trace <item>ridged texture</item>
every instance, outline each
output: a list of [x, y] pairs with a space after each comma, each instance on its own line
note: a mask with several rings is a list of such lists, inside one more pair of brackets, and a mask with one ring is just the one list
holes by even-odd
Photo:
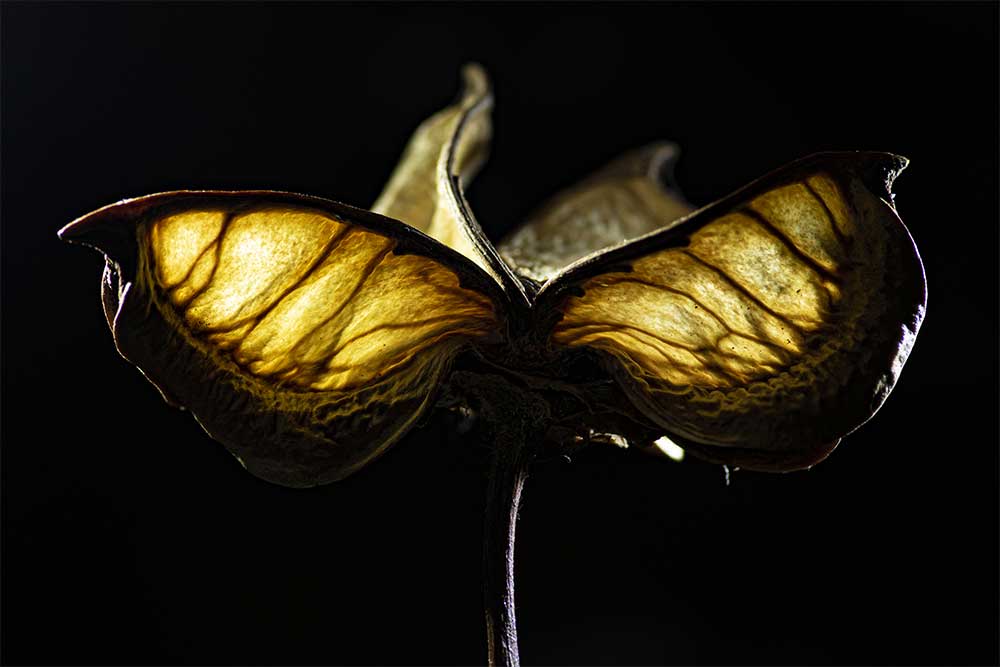
[[427, 412], [461, 348], [474, 347], [489, 368], [504, 367], [530, 385], [551, 387], [552, 432], [569, 441], [624, 434], [653, 442], [664, 430], [707, 459], [762, 469], [787, 470], [814, 464], [880, 407], [899, 376], [922, 320], [926, 294], [921, 259], [891, 203], [890, 186], [906, 160], [883, 153], [820, 154], [792, 164], [695, 213], [669, 182], [676, 147], [659, 143], [627, 154], [573, 188], [559, 193], [501, 246], [504, 262], [473, 217], [462, 189], [484, 161], [490, 138], [490, 83], [481, 67], [469, 65], [458, 100], [419, 126], [372, 213], [313, 197], [270, 192], [174, 192], [121, 202], [83, 217], [60, 232], [62, 238], [95, 246], [108, 256], [101, 301], [119, 349], [175, 404], [187, 409], [261, 478], [298, 487], [340, 479], [384, 451]]
[[613, 373], [645, 416], [679, 437], [714, 447], [712, 455], [751, 467], [778, 469], [808, 465], [828, 454], [838, 439], [869, 418], [887, 396], [910, 349], [923, 315], [924, 294], [922, 270], [914, 246], [891, 206], [871, 191], [852, 164], [839, 159], [768, 178], [772, 183], [698, 214], [657, 238], [646, 239], [631, 257], [609, 256], [609, 271], [601, 272], [597, 257], [584, 280], [575, 281], [583, 293], [564, 299], [551, 339], [555, 345], [599, 349]]
[[246, 372], [274, 383], [303, 389], [343, 391], [363, 387], [381, 378], [425, 362], [451, 339], [485, 337], [496, 328], [496, 316], [488, 298], [460, 287], [456, 273], [423, 256], [395, 254], [396, 241], [310, 209], [260, 205], [234, 210], [191, 210], [175, 213], [142, 225], [139, 237], [151, 273], [164, 307], [173, 307], [188, 334], [227, 356]]
[[287, 486], [309, 486], [341, 479], [382, 453], [419, 420], [431, 406], [455, 356], [467, 345], [503, 341], [494, 285], [471, 264], [394, 221], [330, 202], [280, 193], [170, 193], [124, 202], [98, 211], [66, 228], [64, 237], [103, 248], [108, 256], [101, 297], [120, 353], [141, 369], [171, 403], [189, 409], [211, 436], [222, 443], [255, 475]]

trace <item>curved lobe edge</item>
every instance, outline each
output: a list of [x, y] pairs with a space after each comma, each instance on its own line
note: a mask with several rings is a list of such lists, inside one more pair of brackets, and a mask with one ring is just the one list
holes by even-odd
[[[692, 452], [710, 460], [761, 470], [791, 470], [810, 466], [826, 457], [841, 438], [868, 420], [880, 408], [897, 380], [923, 319], [926, 305], [926, 285], [921, 260], [912, 238], [894, 210], [890, 189], [894, 178], [906, 165], [906, 159], [887, 154], [850, 153], [814, 155], [780, 170], [695, 213], [671, 229], [655, 233], [626, 246], [577, 262], [543, 290], [537, 302], [538, 332], [551, 331], [566, 300], [581, 293], [588, 279], [611, 272], [628, 272], [634, 259], [665, 248], [682, 247], [700, 227], [716, 219], [757, 195], [820, 168], [839, 175], [856, 189], [867, 190], [868, 209], [862, 224], [876, 224], [886, 232], [886, 254], [883, 266], [884, 284], [873, 297], [864, 319], [867, 333], [862, 345], [835, 360], [839, 386], [788, 412], [778, 409], [749, 411], [742, 415], [718, 415], [716, 421], [693, 420], [688, 391], [675, 391], [666, 399], [627, 369], [615, 355], [594, 350], [645, 418], [660, 426], [686, 444]], [[712, 400], [712, 391], [700, 393], [702, 400]]]
[[471, 62], [462, 68], [462, 90], [454, 103], [425, 120], [413, 134], [389, 181], [373, 206], [373, 210], [402, 220], [469, 258], [494, 278], [506, 293], [512, 307], [521, 311], [527, 311], [528, 300], [523, 287], [499, 256], [474, 216], [464, 194], [464, 189], [485, 162], [492, 134], [491, 113], [494, 98], [486, 72], [480, 65]]
[[[65, 240], [95, 247], [106, 255], [106, 266], [102, 281], [102, 303], [120, 353], [143, 373], [160, 391], [167, 403], [189, 409], [208, 434], [225, 445], [251, 473], [268, 481], [292, 487], [306, 487], [342, 479], [388, 449], [422, 417], [432, 404], [460, 344], [411, 373], [395, 374], [353, 392], [283, 392], [213, 353], [210, 347], [179, 331], [177, 317], [140, 275], [144, 258], [138, 247], [137, 227], [145, 220], [183, 201], [250, 199], [315, 208], [382, 234], [389, 234], [397, 243], [397, 252], [425, 255], [452, 269], [465, 287], [487, 295], [502, 318], [504, 297], [494, 281], [463, 257], [395, 221], [325, 200], [291, 193], [255, 192], [191, 192], [165, 193], [122, 202], [87, 215], [63, 229], [59, 236]], [[389, 393], [406, 398], [388, 405], [382, 399]]]
[[516, 321], [525, 321], [530, 305], [529, 297], [524, 287], [511, 268], [503, 260], [475, 217], [465, 196], [464, 187], [485, 160], [485, 154], [473, 163], [474, 168], [463, 167], [463, 163], [470, 161], [465, 156], [466, 137], [477, 133], [476, 128], [484, 125], [491, 127], [490, 114], [493, 104], [493, 96], [489, 80], [484, 69], [479, 64], [468, 64], [462, 69], [465, 89], [463, 95], [471, 101], [457, 125], [453, 139], [449, 144], [443, 165], [443, 173], [439, 176], [445, 183], [447, 205], [462, 222], [462, 230], [483, 262], [485, 267], [498, 282], [508, 296], [510, 307], [522, 316], [512, 318]]

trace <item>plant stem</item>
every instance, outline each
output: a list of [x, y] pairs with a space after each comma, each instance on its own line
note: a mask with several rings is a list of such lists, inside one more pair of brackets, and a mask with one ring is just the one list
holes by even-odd
[[522, 446], [512, 452], [498, 443], [494, 451], [488, 486], [484, 530], [483, 554], [484, 596], [489, 665], [500, 667], [517, 667], [519, 663], [514, 594], [514, 555], [516, 522], [522, 489], [527, 475], [527, 457]]
[[549, 405], [540, 394], [520, 387], [498, 374], [457, 371], [451, 377], [451, 384], [476, 407], [486, 430], [485, 436], [491, 439], [491, 462], [484, 519], [483, 542], [483, 588], [489, 665], [497, 667], [518, 667], [519, 661], [514, 595], [514, 560], [515, 528], [523, 486], [527, 476], [527, 470], [542, 444], [550, 419]]

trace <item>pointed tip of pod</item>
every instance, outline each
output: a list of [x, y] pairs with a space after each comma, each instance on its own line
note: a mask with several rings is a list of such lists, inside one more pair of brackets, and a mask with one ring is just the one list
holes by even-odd
[[96, 228], [109, 218], [119, 218], [124, 217], [116, 214], [133, 202], [137, 201], [143, 198], [126, 198], [104, 206], [79, 217], [63, 227], [57, 233], [60, 239], [69, 242], [84, 239]]
[[863, 154], [863, 165], [862, 178], [874, 193], [884, 189], [884, 193], [891, 196], [894, 181], [909, 165], [910, 161], [907, 157], [889, 152], [872, 152]]
[[895, 154], [887, 153], [882, 167], [883, 171], [880, 175], [885, 186], [886, 192], [891, 195], [894, 181], [909, 165], [911, 161], [907, 157]]
[[896, 178], [908, 167], [910, 160], [904, 156], [888, 152], [858, 151], [855, 156], [860, 167], [860, 175], [865, 184], [870, 188], [873, 193], [884, 194], [891, 197], [893, 184]]
[[477, 62], [468, 62], [461, 67], [461, 89], [459, 97], [463, 105], [475, 106], [485, 104], [489, 107], [492, 103], [492, 88], [489, 76], [485, 68]]
[[909, 158], [898, 154], [882, 151], [859, 151], [833, 151], [816, 153], [795, 161], [790, 166], [801, 168], [820, 164], [835, 165], [857, 175], [873, 194], [887, 196], [891, 202], [893, 182], [910, 164]]
[[57, 233], [58, 237], [65, 242], [90, 246], [109, 256], [119, 259], [133, 248], [134, 226], [135, 212], [132, 205], [138, 199], [125, 199], [83, 215], [62, 228]]
[[464, 85], [470, 88], [480, 88], [484, 89], [489, 88], [489, 78], [485, 67], [479, 62], [471, 61], [464, 64], [461, 69], [461, 74]]
[[610, 177], [645, 177], [676, 191], [680, 191], [673, 174], [681, 152], [679, 145], [670, 141], [660, 140], [629, 151], [613, 160], [586, 180], [600, 180]]

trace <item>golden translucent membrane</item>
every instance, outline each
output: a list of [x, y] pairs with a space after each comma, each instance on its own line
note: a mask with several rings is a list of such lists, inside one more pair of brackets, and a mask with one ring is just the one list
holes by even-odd
[[185, 314], [194, 329], [231, 330], [236, 325], [259, 317], [262, 311], [272, 306], [278, 296], [297, 283], [319, 258], [339, 224], [320, 215], [299, 211], [284, 211], [272, 208], [234, 217], [228, 224], [222, 237], [216, 270], [202, 292], [187, 306]]
[[457, 274], [423, 255], [396, 255], [394, 240], [305, 208], [265, 206], [230, 215], [216, 211], [189, 211], [153, 221], [150, 231], [153, 276], [194, 335], [203, 338], [254, 375], [308, 389], [341, 390], [366, 385], [416, 360], [429, 364], [439, 354], [450, 354], [458, 341], [490, 335], [497, 327], [493, 306], [485, 296], [460, 287]]
[[835, 181], [820, 173], [803, 181], [774, 189], [698, 229], [687, 246], [652, 253], [632, 262], [632, 271], [595, 276], [583, 285], [584, 295], [570, 298], [552, 337], [555, 343], [572, 346], [590, 346], [610, 352], [661, 382], [678, 387], [737, 387], [775, 374], [802, 360], [806, 342], [832, 320], [842, 294], [845, 269], [855, 227]]
[[152, 231], [154, 244], [161, 248], [160, 257], [157, 266], [157, 277], [162, 287], [171, 288], [187, 278], [194, 265], [219, 235], [226, 215], [223, 211], [197, 211], [180, 213], [166, 217], [158, 223]]

